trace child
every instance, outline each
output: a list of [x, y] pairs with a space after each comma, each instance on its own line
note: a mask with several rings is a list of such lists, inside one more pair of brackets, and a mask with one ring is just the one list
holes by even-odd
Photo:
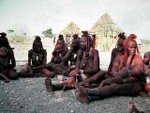
[[150, 62], [149, 64], [150, 60], [150, 52], [146, 52], [144, 55], [143, 61], [144, 65], [144, 71], [145, 75], [150, 77]]
[[146, 52], [144, 55], [143, 59], [144, 67], [144, 73], [146, 77], [145, 91], [147, 92], [148, 96], [150, 96], [150, 62], [149, 64], [150, 60], [150, 52]]

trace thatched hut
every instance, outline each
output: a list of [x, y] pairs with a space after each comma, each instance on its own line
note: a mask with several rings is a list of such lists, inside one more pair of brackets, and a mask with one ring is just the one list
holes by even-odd
[[107, 13], [106, 13], [99, 18], [91, 29], [90, 32], [94, 34], [96, 34], [97, 38], [96, 39], [96, 45], [97, 49], [99, 49], [101, 51], [109, 51], [114, 47], [116, 43], [116, 39], [115, 36], [120, 32], [122, 32], [122, 29], [118, 26], [117, 25]]
[[71, 39], [73, 38], [71, 38], [73, 34], [80, 34], [81, 32], [80, 33], [80, 29], [74, 22], [70, 22], [67, 26], [68, 27], [66, 27], [59, 33], [62, 34], [63, 34], [65, 38], [65, 40], [68, 46], [69, 44], [70, 46]]

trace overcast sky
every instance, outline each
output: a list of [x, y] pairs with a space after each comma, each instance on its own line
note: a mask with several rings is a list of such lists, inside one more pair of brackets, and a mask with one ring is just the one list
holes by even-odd
[[24, 30], [32, 35], [37, 35], [41, 34], [41, 32], [49, 28], [52, 28], [54, 33], [58, 33], [72, 21], [76, 23], [78, 27], [82, 30], [89, 30], [102, 15], [107, 12], [112, 18], [117, 25], [123, 29], [127, 34], [134, 33], [140, 38], [150, 39], [150, 0], [0, 0], [0, 32], [3, 31], [7, 30], [14, 27], [17, 28], [17, 27], [22, 29], [20, 30]]

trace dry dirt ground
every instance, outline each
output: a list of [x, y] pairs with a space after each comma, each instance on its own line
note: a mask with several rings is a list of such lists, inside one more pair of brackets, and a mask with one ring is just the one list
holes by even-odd
[[[57, 91], [53, 93], [51, 93], [47, 92], [44, 83], [45, 77], [40, 77], [42, 78], [19, 78], [19, 80], [12, 81], [9, 83], [5, 83], [2, 81], [0, 81], [0, 113], [127, 113], [127, 104], [130, 97], [113, 97], [93, 102], [89, 104], [82, 104], [79, 102], [77, 100], [74, 93], [74, 90], [66, 91]], [[142, 97], [138, 96], [133, 98], [136, 103], [136, 106], [141, 110], [150, 110], [149, 106], [150, 104], [150, 98], [148, 97]], [[52, 82], [56, 82], [56, 78], [54, 78]]]

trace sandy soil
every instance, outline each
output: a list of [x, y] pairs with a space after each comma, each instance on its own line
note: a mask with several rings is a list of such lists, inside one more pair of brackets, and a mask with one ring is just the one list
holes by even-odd
[[[127, 104], [130, 97], [112, 97], [105, 99], [93, 102], [89, 104], [82, 104], [76, 100], [76, 98], [73, 90], [62, 92], [64, 91], [57, 91], [53, 93], [48, 93], [44, 85], [44, 79], [46, 78], [21, 78], [18, 80], [12, 81], [9, 83], [5, 83], [2, 81], [0, 81], [0, 113], [127, 113]], [[146, 97], [133, 97], [135, 103], [136, 101], [136, 106], [141, 110], [145, 111], [146, 110], [150, 110], [149, 106], [150, 104], [150, 98]], [[56, 82], [56, 78], [54, 78], [52, 82]]]

